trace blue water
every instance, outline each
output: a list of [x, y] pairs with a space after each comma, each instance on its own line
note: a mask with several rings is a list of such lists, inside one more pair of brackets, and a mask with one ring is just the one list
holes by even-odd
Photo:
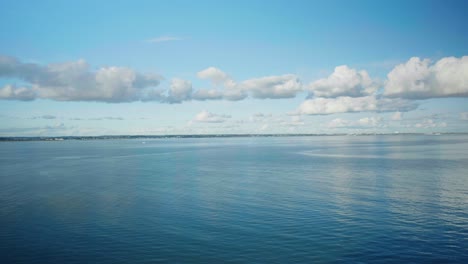
[[229, 138], [77, 141], [47, 142], [0, 142], [0, 263], [324, 263], [468, 263], [468, 136], [458, 135], [436, 136], [346, 136], [274, 138]]

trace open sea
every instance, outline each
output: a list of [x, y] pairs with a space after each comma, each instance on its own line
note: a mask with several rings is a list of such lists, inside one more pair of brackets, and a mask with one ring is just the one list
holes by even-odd
[[388, 136], [332, 136], [253, 138], [193, 138], [69, 141], [53, 142], [0, 142], [0, 263], [282, 263], [468, 263], [468, 135], [392, 135]]

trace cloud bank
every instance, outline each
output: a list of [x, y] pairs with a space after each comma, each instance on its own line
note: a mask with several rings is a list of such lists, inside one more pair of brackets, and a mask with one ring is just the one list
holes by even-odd
[[344, 128], [362, 130], [366, 130], [380, 128], [384, 128], [388, 127], [388, 123], [384, 118], [375, 116], [370, 116], [372, 117], [365, 117], [355, 120], [349, 120], [340, 118], [336, 118], [323, 125], [325, 127], [329, 129], [337, 129]]
[[210, 80], [214, 86], [223, 88], [221, 90], [213, 89], [208, 90], [204, 89], [199, 90], [194, 97], [196, 100], [214, 100], [223, 99], [233, 101], [243, 100], [249, 96], [258, 99], [275, 99], [292, 98], [302, 91], [302, 83], [296, 75], [290, 74], [275, 76], [270, 76], [245, 80], [239, 83], [233, 80], [228, 74], [217, 68], [213, 67], [210, 67], [197, 73], [198, 78]]
[[298, 92], [302, 91], [302, 85], [298, 77], [292, 74], [285, 75], [277, 76], [272, 76], [254, 79], [246, 80], [240, 84], [240, 89], [251, 94], [253, 98], [264, 99], [272, 99], [291, 98], [295, 97]]
[[312, 82], [308, 88], [311, 94], [309, 97], [315, 96], [318, 97], [337, 97], [341, 96], [356, 97], [366, 96], [374, 93], [379, 87], [379, 82], [370, 78], [369, 74], [364, 70], [359, 71], [349, 68], [346, 64], [335, 68], [333, 73], [329, 77]]
[[196, 115], [193, 121], [197, 122], [208, 123], [221, 123], [225, 122], [228, 118], [232, 118], [231, 117], [230, 115], [225, 115], [215, 114], [204, 110]]
[[[112, 66], [93, 69], [83, 60], [43, 65], [35, 63], [27, 63], [8, 56], [0, 56], [0, 79], [13, 80], [13, 84], [7, 84], [0, 88], [0, 99], [28, 101], [36, 99], [47, 99], [59, 101], [91, 101], [113, 103], [140, 101], [151, 101], [175, 104], [190, 101], [224, 100], [237, 101], [249, 98], [260, 99], [282, 99], [293, 98], [303, 91], [308, 91], [309, 95], [292, 114], [299, 115], [325, 115], [339, 113], [362, 112], [398, 112], [393, 119], [401, 121], [401, 113], [417, 109], [420, 100], [431, 98], [450, 97], [468, 97], [468, 56], [443, 58], [433, 63], [428, 59], [413, 57], [406, 62], [396, 66], [389, 72], [385, 81], [381, 81], [371, 78], [366, 70], [358, 70], [345, 65], [337, 66], [329, 76], [312, 82], [305, 87], [298, 76], [293, 74], [260, 77], [237, 81], [229, 74], [215, 67], [209, 67], [196, 73], [197, 78], [210, 81], [211, 87], [195, 88], [189, 80], [173, 78], [165, 88], [159, 87], [163, 77], [157, 74], [140, 73], [130, 68]], [[195, 121], [200, 122], [222, 121], [224, 117], [204, 111]], [[169, 37], [154, 40], [155, 42], [174, 40]]]
[[415, 56], [405, 63], [397, 66], [388, 74], [388, 78], [384, 90], [384, 95], [388, 97], [395, 97], [411, 99], [423, 99], [443, 97], [468, 97], [468, 55], [460, 58], [450, 57], [442, 58], [433, 65], [429, 59], [421, 59]]
[[12, 85], [7, 85], [0, 89], [0, 99], [31, 100], [38, 98], [45, 98], [60, 101], [97, 101], [117, 103], [120, 102], [128, 102], [140, 100], [152, 100], [159, 97], [160, 93], [154, 88], [159, 85], [162, 76], [151, 74], [142, 74], [128, 68], [122, 67], [104, 67], [95, 71], [91, 70], [89, 65], [83, 60], [55, 64], [51, 64], [44, 66], [32, 63], [24, 63], [12, 57], [0, 56], [0, 78], [10, 78], [17, 79], [22, 82], [27, 83], [23, 86], [19, 87]]
[[416, 109], [418, 105], [412, 101], [401, 99], [392, 99], [373, 96], [367, 96], [363, 97], [349, 97], [327, 98], [317, 98], [304, 101], [297, 110], [297, 114], [314, 115], [325, 115], [339, 113], [364, 112], [387, 112], [394, 111], [405, 112]]
[[83, 60], [62, 63], [43, 65], [22, 62], [12, 57], [0, 56], [0, 78], [14, 79], [25, 84], [20, 86], [8, 84], [0, 88], [0, 99], [29, 101], [40, 98], [61, 101], [92, 101], [114, 103], [141, 101], [155, 101], [163, 103], [180, 103], [193, 100], [226, 100], [235, 101], [242, 100], [248, 97], [262, 99], [278, 99], [295, 97], [302, 89], [302, 85], [297, 76], [290, 74], [249, 79], [238, 83], [218, 68], [210, 67], [196, 74], [201, 79], [209, 79], [216, 88], [206, 89], [193, 89], [191, 81], [176, 78], [172, 79], [167, 89], [158, 88], [163, 77], [156, 74], [144, 74], [125, 67], [104, 67], [94, 70]]

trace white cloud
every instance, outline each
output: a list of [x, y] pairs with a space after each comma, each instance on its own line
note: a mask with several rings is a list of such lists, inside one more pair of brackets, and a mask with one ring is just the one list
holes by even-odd
[[350, 122], [347, 120], [345, 120], [340, 118], [336, 118], [332, 120], [326, 125], [329, 128], [339, 128], [346, 127], [350, 126]]
[[220, 123], [225, 122], [228, 118], [232, 118], [231, 117], [230, 115], [221, 115], [212, 113], [205, 110], [196, 115], [193, 121], [197, 122], [212, 123]]
[[214, 89], [199, 89], [195, 91], [192, 95], [192, 99], [195, 100], [203, 101], [208, 100], [220, 100], [222, 99], [232, 101], [237, 101], [245, 99], [248, 95], [246, 93], [239, 89], [226, 89], [222, 90]]
[[405, 100], [399, 99], [378, 98], [374, 96], [368, 96], [364, 97], [349, 97], [327, 98], [319, 98], [309, 99], [303, 102], [295, 113], [301, 114], [314, 115], [323, 115], [339, 113], [356, 112], [377, 112], [400, 111], [408, 111], [416, 109], [417, 105], [413, 102]]
[[358, 124], [361, 126], [370, 126], [374, 127], [379, 125], [384, 120], [380, 117], [366, 117], [358, 120], [357, 123]]
[[190, 100], [191, 99], [192, 89], [192, 85], [190, 81], [174, 78], [171, 82], [169, 93], [167, 100], [172, 103], [179, 103], [186, 100]]
[[346, 120], [341, 118], [336, 118], [332, 120], [327, 124], [326, 125], [327, 128], [363, 128], [380, 127], [385, 126], [383, 123], [383, 119], [380, 117], [365, 117], [354, 121], [350, 120]]
[[148, 42], [153, 43], [157, 43], [171, 41], [183, 40], [182, 38], [171, 36], [162, 36], [154, 38], [148, 40]]
[[179, 79], [173, 79], [168, 89], [162, 89], [156, 88], [163, 78], [155, 74], [145, 74], [139, 73], [129, 68], [112, 66], [104, 67], [94, 70], [83, 60], [78, 61], [43, 65], [32, 63], [24, 63], [12, 57], [0, 56], [0, 78], [16, 79], [25, 83], [21, 88], [13, 85], [7, 85], [0, 89], [0, 99], [21, 100], [33, 100], [37, 98], [50, 99], [60, 101], [95, 101], [112, 103], [142, 101], [156, 101], [164, 103], [179, 103], [190, 100], [223, 100], [237, 101], [250, 97], [262, 99], [268, 98], [275, 99], [295, 97], [302, 89], [302, 85], [297, 76], [291, 74], [250, 79], [239, 83], [230, 78], [228, 74], [214, 67], [210, 67], [198, 73], [198, 77], [211, 80], [215, 85], [222, 85], [216, 89], [193, 89], [191, 82]]
[[336, 97], [340, 96], [359, 97], [373, 94], [378, 88], [380, 84], [376, 81], [371, 79], [367, 72], [364, 70], [359, 71], [352, 69], [345, 65], [343, 65], [335, 68], [333, 73], [329, 77], [312, 82], [308, 87], [308, 89], [311, 93], [311, 95], [318, 97]]
[[435, 128], [439, 127], [439, 128], [443, 127], [447, 127], [447, 123], [445, 122], [440, 122], [438, 123], [436, 122], [432, 119], [424, 119], [423, 121], [415, 124], [414, 127], [417, 128], [426, 128], [424, 129], [431, 128]]
[[220, 90], [214, 89], [197, 89], [192, 95], [192, 99], [197, 100], [203, 101], [206, 100], [218, 100], [223, 98], [223, 94]]
[[312, 115], [317, 114], [329, 114], [351, 112], [376, 111], [376, 101], [374, 97], [363, 97], [359, 98], [345, 97], [340, 97], [336, 99], [320, 98], [311, 99], [307, 100], [300, 105], [299, 109], [299, 113]]
[[201, 79], [206, 79], [210, 80], [213, 84], [218, 85], [222, 84], [227, 83], [229, 84], [232, 80], [229, 76], [228, 74], [217, 68], [213, 67], [209, 67], [209, 68], [203, 70], [197, 73], [197, 77]]
[[441, 59], [434, 64], [428, 59], [423, 60], [417, 57], [414, 57], [404, 64], [397, 65], [388, 75], [388, 79], [385, 86], [384, 95], [390, 97], [397, 97], [413, 99], [423, 99], [441, 97], [468, 97], [468, 55], [460, 58], [452, 57], [446, 57]]
[[73, 62], [51, 64], [44, 66], [31, 63], [23, 63], [14, 58], [10, 57], [0, 56], [0, 77], [18, 79], [23, 82], [28, 83], [21, 88], [8, 85], [0, 89], [0, 99], [32, 100], [38, 98], [52, 99], [60, 101], [92, 101], [115, 102], [126, 102], [142, 100], [150, 100], [159, 99], [160, 92], [154, 89], [159, 83], [162, 77], [154, 74], [140, 74], [131, 69], [122, 67], [105, 67], [101, 68], [96, 71], [92, 71], [89, 66], [84, 60], [80, 60]]
[[302, 91], [302, 85], [300, 81], [296, 75], [288, 74], [287, 75], [275, 76], [271, 76], [253, 79], [251, 79], [244, 81], [240, 84], [241, 89], [252, 94], [252, 97], [262, 99], [267, 99], [290, 98], [295, 97], [298, 92]]
[[282, 125], [289, 126], [301, 126], [305, 124], [304, 120], [299, 116], [291, 116], [289, 122], [283, 122]]
[[[44, 65], [22, 62], [12, 57], [0, 56], [0, 78], [11, 79], [22, 84], [19, 86], [8, 84], [0, 88], [0, 99], [28, 101], [38, 98], [62, 101], [93, 101], [113, 103], [140, 101], [156, 101], [164, 103], [179, 103], [191, 100], [224, 100], [237, 101], [247, 98], [270, 99], [293, 98], [304, 89], [298, 76], [291, 74], [253, 78], [238, 82], [232, 79], [230, 75], [215, 67], [209, 67], [197, 73], [198, 78], [210, 80], [216, 86], [209, 89], [193, 89], [190, 80], [173, 79], [166, 89], [158, 88], [163, 78], [156, 74], [143, 74], [129, 68], [112, 66], [93, 69], [84, 60]], [[352, 69], [345, 65], [336, 67], [333, 73], [328, 77], [311, 83], [307, 88], [315, 97], [305, 101], [295, 114], [327, 114], [351, 112], [376, 112], [393, 111], [404, 112], [417, 108], [416, 103], [404, 99], [421, 99], [435, 97], [468, 96], [468, 55], [460, 58], [448, 57], [431, 64], [429, 60], [422, 60], [418, 58], [411, 58], [407, 63], [396, 66], [388, 75], [384, 91], [384, 97], [375, 94], [379, 83], [371, 78], [366, 71]], [[396, 113], [393, 120], [399, 120]]]
[[35, 90], [28, 88], [22, 87], [18, 87], [11, 85], [7, 85], [2, 88], [0, 88], [0, 99], [28, 101], [33, 100], [37, 97], [36, 92]]
[[[197, 73], [197, 77], [201, 79], [207, 79], [217, 86], [222, 86], [224, 89], [218, 93], [222, 93], [222, 98], [227, 100], [236, 101], [244, 99], [250, 95], [251, 97], [261, 99], [271, 99], [290, 98], [295, 97], [298, 92], [302, 91], [302, 85], [297, 76], [290, 74], [278, 76], [271, 76], [249, 79], [239, 83], [233, 80], [228, 74], [217, 68], [213, 67], [210, 67]], [[213, 98], [209, 96], [206, 91], [201, 91], [201, 95], [207, 95], [209, 97], [198, 95], [195, 97], [203, 100], [210, 99], [222, 99], [218, 94]], [[216, 92], [210, 92], [214, 94]]]
[[267, 124], [263, 124], [262, 126], [258, 128], [258, 131], [262, 131], [260, 132], [267, 131], [269, 129], [269, 125]]
[[235, 88], [231, 88], [233, 89], [228, 89], [223, 91], [223, 98], [230, 101], [237, 101], [245, 99], [247, 96], [247, 94], [243, 91], [239, 89]]

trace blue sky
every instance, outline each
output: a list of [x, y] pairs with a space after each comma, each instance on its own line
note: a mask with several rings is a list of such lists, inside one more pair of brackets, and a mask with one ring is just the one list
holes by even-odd
[[465, 15], [468, 8], [467, 1], [109, 1], [15, 1], [0, 2], [0, 136], [37, 136], [127, 134], [269, 133], [458, 132], [468, 132], [468, 21]]

